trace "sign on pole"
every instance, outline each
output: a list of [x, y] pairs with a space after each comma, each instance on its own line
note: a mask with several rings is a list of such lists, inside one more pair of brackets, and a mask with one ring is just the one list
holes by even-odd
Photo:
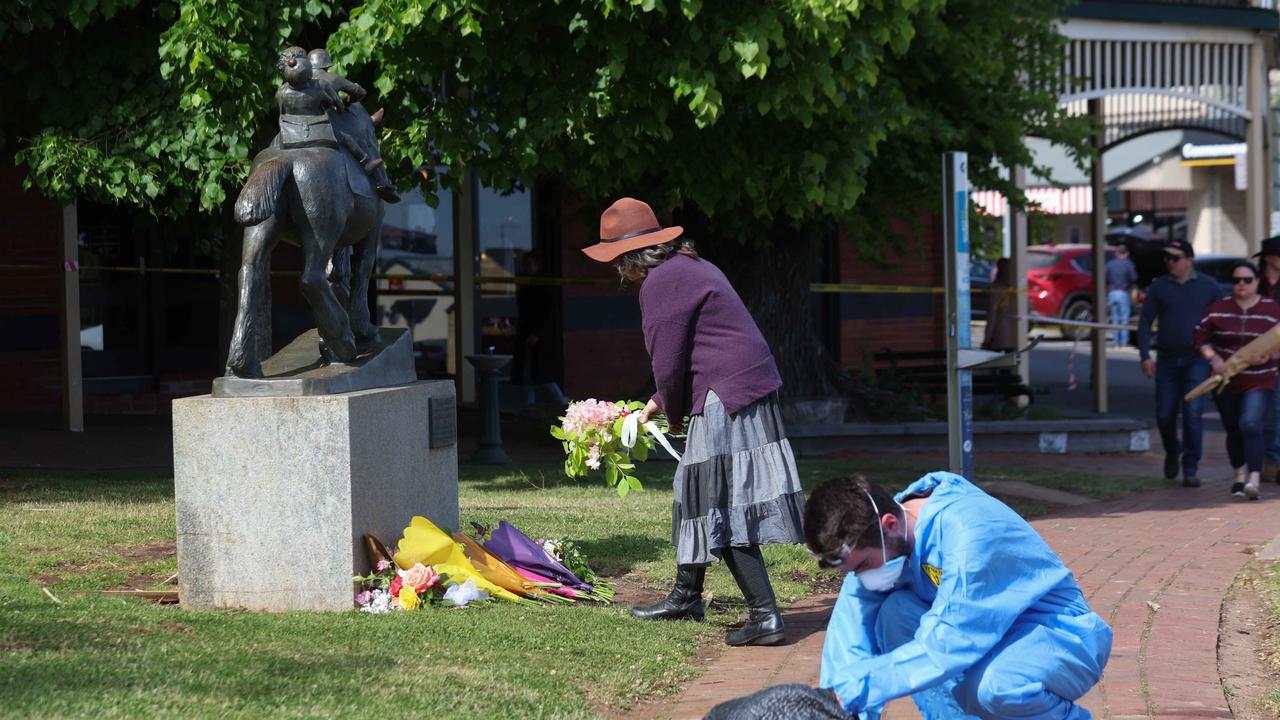
[[947, 406], [949, 461], [949, 470], [971, 479], [973, 475], [972, 450], [973, 421], [972, 372], [961, 367], [960, 350], [969, 350], [971, 345], [968, 208], [967, 152], [948, 152], [943, 155], [944, 264], [945, 274], [946, 352], [948, 379]]

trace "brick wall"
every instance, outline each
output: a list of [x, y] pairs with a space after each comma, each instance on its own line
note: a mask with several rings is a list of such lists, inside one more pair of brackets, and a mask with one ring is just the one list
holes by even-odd
[[[858, 367], [872, 355], [885, 349], [901, 352], [944, 350], [944, 297], [939, 294], [852, 293], [841, 296], [840, 361], [845, 367]], [[839, 282], [882, 285], [943, 286], [944, 266], [942, 228], [937, 216], [923, 217], [919, 234], [896, 251], [886, 254], [881, 265], [865, 260], [845, 238], [841, 237]], [[896, 234], [913, 237], [912, 229], [903, 222], [895, 226]]]
[[[60, 412], [61, 394], [61, 376], [59, 342], [59, 309], [62, 277], [61, 258], [62, 209], [58, 203], [21, 189], [26, 168], [0, 164], [0, 412]], [[16, 265], [40, 267], [5, 267]]]

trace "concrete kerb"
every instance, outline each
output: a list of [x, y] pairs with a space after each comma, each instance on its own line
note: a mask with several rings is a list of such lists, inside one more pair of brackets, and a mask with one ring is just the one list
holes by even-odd
[[[974, 423], [975, 444], [987, 450], [1056, 454], [1103, 453], [1141, 453], [1151, 449], [1151, 427], [1148, 422], [1127, 418], [1087, 419], [980, 421]], [[788, 438], [799, 455], [818, 456], [839, 452], [854, 446], [866, 450], [914, 451], [947, 447], [947, 423], [940, 421], [933, 422], [801, 424], [788, 426]]]

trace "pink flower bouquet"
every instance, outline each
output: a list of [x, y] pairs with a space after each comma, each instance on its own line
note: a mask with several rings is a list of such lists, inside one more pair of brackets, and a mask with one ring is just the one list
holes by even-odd
[[606, 483], [617, 490], [619, 496], [624, 497], [632, 490], [643, 491], [641, 484], [633, 473], [635, 466], [632, 460], [645, 461], [653, 447], [653, 439], [642, 434], [636, 440], [635, 447], [627, 448], [621, 443], [622, 427], [625, 416], [641, 411], [645, 404], [635, 401], [619, 401], [613, 403], [592, 399], [569, 403], [560, 426], [552, 426], [550, 435], [561, 441], [566, 455], [564, 466], [566, 475], [570, 477], [584, 477], [590, 472], [602, 470]]
[[408, 570], [399, 570], [393, 564], [383, 560], [367, 576], [357, 576], [352, 579], [359, 584], [361, 589], [354, 598], [356, 607], [362, 611], [376, 614], [394, 611], [414, 610], [440, 603], [443, 599], [445, 577], [436, 571], [434, 567], [416, 564]]

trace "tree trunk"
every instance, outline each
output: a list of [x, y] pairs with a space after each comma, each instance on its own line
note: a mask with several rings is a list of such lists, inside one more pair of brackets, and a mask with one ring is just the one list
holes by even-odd
[[701, 255], [718, 266], [726, 275], [748, 308], [772, 350], [783, 380], [780, 395], [785, 399], [828, 397], [834, 393], [830, 372], [831, 359], [822, 344], [813, 320], [810, 303], [811, 269], [821, 250], [821, 234], [814, 231], [796, 231], [782, 224], [766, 231], [768, 243], [754, 243], [738, 236], [726, 237], [714, 233], [714, 225], [695, 215], [682, 221]]

